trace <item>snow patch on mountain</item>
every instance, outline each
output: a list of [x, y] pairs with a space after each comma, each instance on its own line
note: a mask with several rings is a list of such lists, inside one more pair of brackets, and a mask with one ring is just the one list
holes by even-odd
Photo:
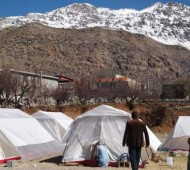
[[115, 10], [107, 8], [97, 8], [91, 4], [85, 3], [81, 4], [75, 3], [68, 6], [51, 11], [43, 14], [39, 13], [30, 13], [25, 16], [19, 16], [3, 18], [0, 18], [0, 30], [10, 26], [14, 26], [18, 27], [24, 24], [33, 22], [37, 22], [51, 27], [60, 28], [73, 28], [78, 29], [90, 27], [102, 27], [107, 29], [118, 30], [123, 30], [128, 31], [134, 33], [142, 34], [162, 43], [170, 45], [180, 45], [190, 49], [190, 7], [184, 5], [179, 3], [174, 3], [172, 2], [167, 4], [157, 3], [150, 7], [139, 11], [131, 9], [123, 9]]

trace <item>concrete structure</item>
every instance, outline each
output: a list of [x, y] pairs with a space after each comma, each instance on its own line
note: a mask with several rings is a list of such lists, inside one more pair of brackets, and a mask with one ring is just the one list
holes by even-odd
[[16, 70], [12, 69], [10, 69], [10, 72], [14, 74], [21, 75], [24, 77], [28, 77], [29, 79], [33, 77], [35, 77], [37, 79], [37, 83], [38, 81], [41, 85], [45, 85], [48, 88], [54, 88], [54, 89], [58, 87], [58, 86], [63, 84], [64, 83], [69, 82], [73, 82], [73, 79], [67, 77], [62, 75], [53, 76], [47, 75], [42, 74], [42, 72], [40, 73], [31, 72], [21, 71]]

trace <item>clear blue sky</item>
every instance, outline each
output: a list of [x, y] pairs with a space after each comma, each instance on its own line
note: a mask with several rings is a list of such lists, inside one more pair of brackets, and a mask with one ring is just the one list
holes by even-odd
[[[75, 3], [89, 3], [97, 7], [105, 7], [113, 9], [130, 8], [140, 10], [153, 5], [154, 3], [159, 2], [166, 3], [171, 1], [166, 0], [159, 0], [161, 1], [155, 0], [0, 0], [0, 19], [1, 17], [14, 16], [23, 16], [27, 14], [28, 13], [34, 13], [38, 12], [39, 13], [43, 13], [51, 11], [58, 8], [64, 7], [70, 4]], [[177, 2], [182, 3], [188, 6], [190, 6], [190, 0], [172, 0], [172, 1], [173, 2]]]

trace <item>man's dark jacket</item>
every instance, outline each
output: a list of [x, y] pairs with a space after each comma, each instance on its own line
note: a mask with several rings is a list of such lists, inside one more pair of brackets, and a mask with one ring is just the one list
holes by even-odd
[[129, 121], [128, 121], [126, 125], [125, 133], [124, 134], [123, 141], [122, 145], [124, 146], [126, 145], [130, 147], [137, 146], [141, 147], [145, 146], [143, 134], [143, 132], [145, 136], [146, 146], [149, 146], [150, 142], [149, 141], [149, 137], [146, 126], [144, 122], [139, 120], [140, 119], [134, 119]]

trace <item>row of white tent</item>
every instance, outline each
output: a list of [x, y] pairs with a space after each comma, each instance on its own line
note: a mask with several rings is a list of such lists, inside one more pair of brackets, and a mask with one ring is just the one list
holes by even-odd
[[[63, 155], [63, 162], [82, 162], [91, 160], [91, 144], [103, 138], [108, 148], [110, 159], [116, 162], [121, 154], [127, 152], [127, 148], [122, 146], [122, 140], [127, 120], [131, 119], [131, 114], [121, 110], [105, 105], [101, 105], [79, 116], [73, 120], [61, 112], [54, 112], [38, 111], [31, 116], [24, 112], [18, 109], [10, 109], [0, 108], [0, 163], [4, 163], [11, 159], [21, 159], [22, 161], [42, 159], [53, 156]], [[182, 150], [188, 150], [188, 145], [183, 144], [181, 138], [183, 138], [183, 142], [186, 143], [187, 133], [189, 136], [189, 131], [187, 118], [184, 119], [187, 123], [182, 122], [182, 117], [179, 118], [180, 128], [175, 128], [171, 134], [163, 145], [160, 141], [147, 126], [150, 139], [150, 147], [151, 151], [156, 152], [160, 148], [166, 150], [175, 150], [175, 146], [178, 149], [183, 146]], [[144, 160], [148, 158], [150, 152], [147, 150], [141, 153]], [[172, 137], [177, 135], [177, 139]], [[176, 126], [179, 127], [177, 122]], [[186, 130], [182, 129], [185, 127]]]
[[0, 108], [0, 163], [5, 163], [9, 160], [14, 160], [20, 159], [23, 161], [41, 159], [48, 157], [60, 155], [62, 154], [64, 149], [63, 145], [61, 141], [64, 134], [73, 120], [60, 112], [55, 113], [39, 111], [31, 116], [24, 112], [18, 109], [14, 109]]

